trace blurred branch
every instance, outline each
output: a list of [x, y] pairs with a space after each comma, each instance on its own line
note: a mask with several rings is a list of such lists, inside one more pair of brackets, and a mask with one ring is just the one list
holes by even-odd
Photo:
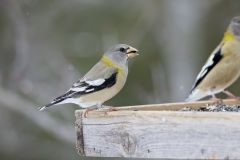
[[0, 103], [4, 105], [1, 106], [6, 106], [7, 108], [12, 110], [18, 113], [23, 115], [37, 125], [43, 129], [47, 132], [51, 133], [55, 137], [65, 142], [73, 144], [74, 142], [74, 127], [72, 126], [65, 125], [56, 121], [46, 113], [40, 112], [33, 108], [34, 104], [22, 98], [18, 95], [17, 94], [7, 90], [0, 88]]
[[6, 9], [5, 10], [10, 19], [14, 30], [15, 44], [15, 54], [14, 61], [11, 74], [12, 74], [13, 80], [19, 79], [19, 78], [25, 74], [23, 74], [26, 68], [29, 61], [29, 54], [28, 49], [29, 51], [29, 46], [27, 34], [28, 30], [28, 25], [26, 25], [22, 12], [20, 8], [20, 2], [11, 0], [10, 0], [5, 4]]

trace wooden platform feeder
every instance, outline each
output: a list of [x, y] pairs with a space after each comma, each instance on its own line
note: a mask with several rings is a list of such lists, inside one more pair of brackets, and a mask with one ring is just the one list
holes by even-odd
[[[89, 113], [87, 118], [83, 117], [84, 110], [78, 110], [75, 112], [76, 118], [76, 128], [77, 140], [76, 142], [77, 150], [80, 156], [107, 157], [123, 157], [146, 158], [166, 158], [189, 159], [240, 159], [240, 113], [234, 112], [190, 112], [176, 111], [185, 107], [198, 108], [212, 102], [208, 101], [201, 101], [203, 102], [189, 103], [179, 103], [159, 104], [136, 106], [118, 108], [120, 111], [108, 112], [106, 115], [104, 111], [94, 111]], [[240, 102], [235, 100], [227, 100], [223, 103], [230, 105], [239, 105]]]

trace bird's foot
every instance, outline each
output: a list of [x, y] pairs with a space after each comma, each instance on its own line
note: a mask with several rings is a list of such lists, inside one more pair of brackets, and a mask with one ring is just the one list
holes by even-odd
[[223, 91], [223, 93], [227, 95], [230, 99], [240, 100], [240, 97], [238, 96], [236, 96], [232, 93], [228, 91]]
[[93, 111], [97, 109], [95, 108], [90, 108], [86, 109], [86, 111], [84, 113], [84, 118], [87, 118], [87, 114], [91, 111]]
[[84, 114], [84, 118], [87, 118], [88, 113], [95, 110], [102, 110], [102, 108], [104, 113], [106, 116], [108, 112], [118, 111], [120, 109], [113, 108], [115, 107], [100, 105], [98, 105], [93, 108], [87, 108]]
[[107, 111], [108, 112], [118, 111], [120, 109], [117, 109], [113, 107], [109, 107]]
[[215, 103], [212, 104], [218, 105], [223, 104], [223, 100], [219, 98], [218, 98], [214, 95], [211, 96], [213, 97], [209, 100], [211, 100]]
[[108, 112], [112, 112], [120, 110], [115, 108], [116, 107], [109, 106], [105, 106], [103, 107], [107, 109], [105, 110], [104, 111], [106, 116]]

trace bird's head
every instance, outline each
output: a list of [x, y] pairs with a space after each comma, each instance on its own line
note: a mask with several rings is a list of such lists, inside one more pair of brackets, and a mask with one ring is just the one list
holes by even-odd
[[234, 35], [240, 39], [240, 16], [236, 16], [238, 17], [235, 17], [231, 20], [230, 27], [231, 30]]
[[110, 48], [106, 51], [104, 55], [111, 59], [112, 60], [120, 64], [124, 64], [127, 63], [128, 60], [138, 55], [138, 50], [128, 45], [124, 44], [118, 44], [116, 45], [115, 45]]

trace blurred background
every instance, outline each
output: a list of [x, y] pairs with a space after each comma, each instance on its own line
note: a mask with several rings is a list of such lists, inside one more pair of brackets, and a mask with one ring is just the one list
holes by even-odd
[[[129, 44], [139, 49], [141, 55], [129, 63], [130, 70], [128, 80], [123, 90], [115, 97], [105, 104], [117, 106], [172, 102], [183, 101], [189, 92], [197, 74], [209, 55], [218, 44], [232, 17], [240, 14], [240, 1], [236, 0], [137, 0], [6, 0], [0, 0], [0, 160], [15, 160], [45, 160], [56, 159], [60, 160], [73, 159], [79, 159], [75, 150], [74, 110], [79, 108], [74, 105], [66, 105], [57, 107], [45, 112], [38, 112], [36, 108], [47, 103], [57, 96], [68, 90], [72, 83], [88, 71], [100, 58], [103, 52], [110, 46], [117, 43], [124, 43]], [[240, 90], [239, 81], [229, 89], [237, 94]]]

